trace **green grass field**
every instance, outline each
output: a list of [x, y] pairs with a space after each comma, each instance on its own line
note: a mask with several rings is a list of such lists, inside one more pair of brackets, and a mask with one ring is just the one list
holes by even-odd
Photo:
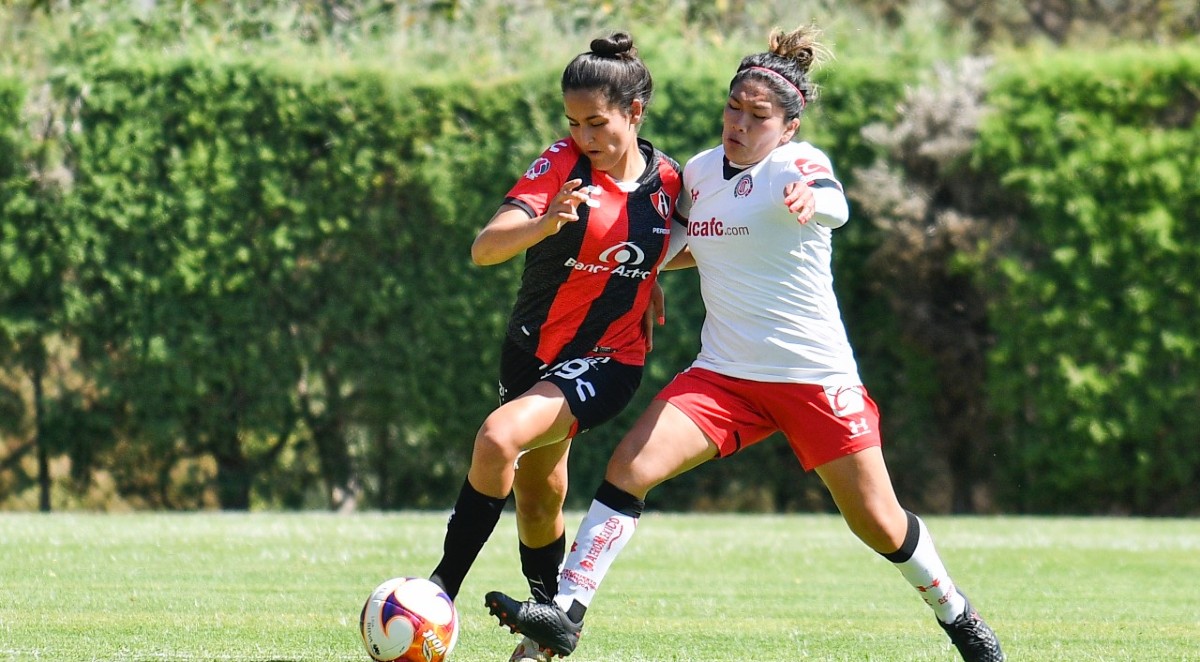
[[[374, 585], [393, 575], [427, 575], [439, 556], [445, 513], [408, 513], [341, 516], [321, 514], [209, 514], [57, 515], [0, 514], [0, 660], [232, 660], [248, 662], [365, 662], [356, 630], [359, 608]], [[586, 634], [571, 661], [631, 661], [958, 660], [925, 606], [888, 563], [855, 540], [837, 517], [823, 516], [648, 515], [589, 611]], [[933, 518], [927, 520], [952, 573], [999, 633], [1011, 660], [1200, 660], [1200, 521], [1060, 518]], [[517, 559], [511, 513], [502, 522], [458, 598], [463, 627], [454, 662], [504, 662], [518, 639], [496, 626], [482, 605], [482, 594], [492, 589], [527, 595]], [[570, 535], [579, 517], [569, 516]]]

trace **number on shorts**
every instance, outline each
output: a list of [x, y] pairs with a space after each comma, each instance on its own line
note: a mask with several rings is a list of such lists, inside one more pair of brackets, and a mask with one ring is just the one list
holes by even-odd
[[554, 374], [564, 379], [576, 379], [587, 372], [591, 368], [591, 364], [587, 359], [579, 358], [575, 358], [564, 362], [555, 367]]
[[594, 359], [578, 358], [563, 362], [555, 367], [553, 374], [564, 379], [574, 379], [576, 383], [576, 391], [581, 402], [595, 396], [596, 390], [591, 382], [581, 378], [594, 365]]
[[591, 382], [581, 379], [576, 379], [576, 390], [581, 402], [587, 401], [590, 397], [595, 396], [596, 392], [594, 387]]

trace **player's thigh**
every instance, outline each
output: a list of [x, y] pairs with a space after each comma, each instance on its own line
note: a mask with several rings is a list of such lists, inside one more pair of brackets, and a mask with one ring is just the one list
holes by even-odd
[[575, 418], [561, 391], [552, 383], [538, 382], [524, 393], [500, 406], [489, 415], [480, 430], [479, 436], [499, 445], [517, 450], [530, 450], [558, 442], [568, 437], [575, 423]]
[[649, 490], [668, 479], [683, 473], [715, 457], [718, 449], [691, 419], [678, 408], [662, 400], [654, 400], [619, 444], [610, 461], [605, 480], [638, 497], [644, 497]]
[[873, 446], [818, 466], [815, 470], [826, 486], [850, 528], [871, 547], [886, 553], [894, 550], [903, 540], [907, 527], [907, 517], [896, 497], [880, 446]]

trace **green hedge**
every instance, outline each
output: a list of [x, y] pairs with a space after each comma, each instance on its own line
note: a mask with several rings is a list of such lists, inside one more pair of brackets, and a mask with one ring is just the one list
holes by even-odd
[[[476, 428], [493, 406], [497, 351], [520, 271], [519, 261], [481, 270], [468, 259], [471, 240], [534, 155], [564, 133], [556, 67], [529, 70], [506, 80], [406, 80], [380, 67], [312, 62], [297, 64], [199, 56], [139, 54], [97, 61], [55, 83], [64, 109], [83, 99], [62, 154], [75, 179], [65, 198], [21, 188], [45, 220], [25, 215], [12, 236], [33, 238], [41, 226], [59, 228], [35, 293], [56, 312], [39, 332], [75, 339], [81, 351], [68, 361], [78, 387], [47, 395], [48, 418], [71, 422], [47, 429], [47, 444], [73, 457], [80, 478], [92, 467], [108, 472], [129, 504], [173, 507], [324, 506], [333, 489], [362, 490], [369, 507], [447, 507], [463, 478]], [[973, 170], [1003, 177], [1022, 224], [998, 263], [973, 263], [980, 292], [993, 303], [989, 419], [979, 421], [980, 448], [996, 447], [997, 509], [1024, 511], [1194, 512], [1198, 509], [1195, 378], [1186, 368], [1199, 334], [1191, 272], [1196, 252], [1196, 53], [1151, 51], [1055, 57], [1040, 66], [1005, 60], [988, 98], [995, 111], [982, 131]], [[882, 232], [862, 213], [836, 235], [835, 268], [843, 310], [868, 386], [882, 407], [888, 455], [904, 501], [927, 504], [935, 420], [928, 400], [949, 387], [920, 350], [897, 344], [897, 322], [865, 270]], [[896, 122], [899, 102], [916, 74], [897, 65], [842, 60], [823, 74], [826, 90], [800, 132], [829, 153], [846, 187], [882, 154], [861, 133], [863, 125]], [[832, 508], [818, 480], [800, 471], [785, 444], [770, 443], [667, 483], [652, 495], [652, 506], [766, 509]], [[572, 453], [572, 506], [587, 503], [612, 448], [659, 387], [695, 355], [703, 314], [694, 273], [666, 273], [668, 313], [636, 402], [617, 420], [576, 440]], [[716, 143], [731, 64], [722, 60], [660, 77], [644, 135], [679, 160]], [[0, 84], [0, 149], [20, 150], [21, 87]], [[4, 370], [20, 374], [28, 364], [8, 353]], [[16, 169], [2, 173], [0, 193], [22, 177]], [[8, 279], [0, 300], [11, 302], [17, 289]], [[6, 235], [4, 247], [29, 246]]]
[[1006, 448], [1001, 458], [1008, 507], [1022, 511], [1174, 513], [1198, 511], [1200, 502], [1200, 373], [1195, 369], [1200, 340], [1200, 302], [1195, 279], [1200, 262], [1200, 106], [1200, 50], [1193, 48], [1058, 54], [1035, 61], [1010, 59], [996, 75], [991, 97], [995, 110], [982, 133], [977, 157], [1004, 175], [1021, 222], [1017, 242], [991, 278], [1005, 296], [995, 298], [992, 318], [998, 342], [991, 356], [990, 401]]

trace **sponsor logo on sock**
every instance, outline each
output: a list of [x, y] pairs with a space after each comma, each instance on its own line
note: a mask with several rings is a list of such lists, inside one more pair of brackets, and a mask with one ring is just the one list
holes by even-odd
[[586, 570], [591, 571], [595, 569], [595, 563], [601, 554], [612, 546], [624, 533], [624, 527], [616, 517], [610, 517], [605, 522], [598, 534], [594, 536], [584, 557], [580, 562], [580, 566]]
[[[931, 607], [947, 604], [957, 592], [953, 583], [947, 580], [943, 582], [943, 578], [934, 578], [928, 586], [919, 585], [915, 588], [922, 594], [922, 599]], [[936, 601], [932, 599], [936, 597]]]
[[934, 578], [929, 586], [917, 586], [917, 591], [924, 593], [932, 589], [938, 588], [941, 582], [940, 578]]
[[594, 591], [598, 589], [598, 583], [594, 580], [584, 574], [569, 568], [562, 570], [562, 578], [575, 586]]

